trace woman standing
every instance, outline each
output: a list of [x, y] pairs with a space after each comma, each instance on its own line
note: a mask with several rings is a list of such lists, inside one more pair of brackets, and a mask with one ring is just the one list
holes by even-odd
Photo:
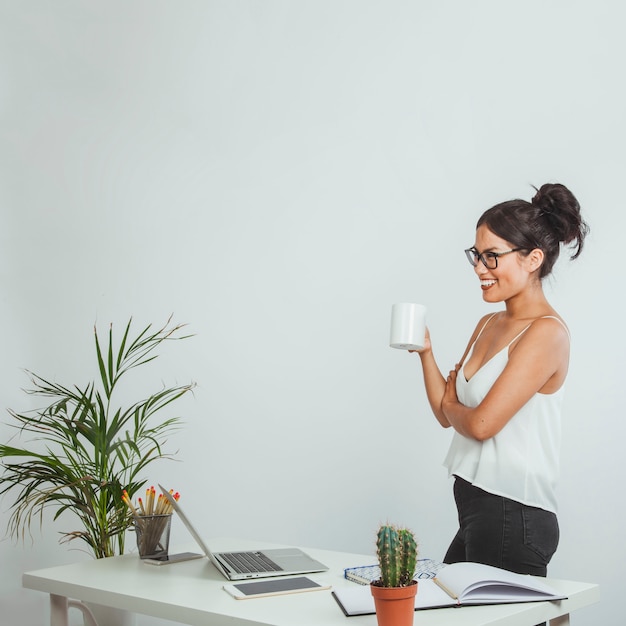
[[567, 325], [543, 295], [542, 280], [551, 273], [562, 244], [573, 246], [572, 259], [579, 257], [589, 226], [582, 220], [578, 201], [564, 185], [547, 183], [538, 190], [532, 201], [514, 200], [499, 204], [486, 211], [478, 221], [474, 245], [465, 251], [480, 283], [483, 299], [490, 303], [504, 302], [504, 310], [483, 317], [476, 326], [460, 363], [444, 378], [433, 357], [430, 336], [419, 352], [427, 394], [433, 412], [442, 426], [455, 431], [445, 463], [450, 475], [455, 477], [454, 492], [460, 527], [444, 558], [444, 562], [475, 561], [521, 573], [545, 576], [548, 564], [557, 547], [559, 536], [555, 487], [558, 478], [563, 388], [568, 369], [570, 341]]

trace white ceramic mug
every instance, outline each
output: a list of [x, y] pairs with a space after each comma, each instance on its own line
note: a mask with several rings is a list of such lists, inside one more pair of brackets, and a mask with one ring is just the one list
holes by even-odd
[[405, 350], [418, 350], [424, 348], [426, 326], [425, 321], [426, 311], [426, 307], [422, 305], [414, 303], [397, 303], [392, 306], [390, 341], [390, 347]]

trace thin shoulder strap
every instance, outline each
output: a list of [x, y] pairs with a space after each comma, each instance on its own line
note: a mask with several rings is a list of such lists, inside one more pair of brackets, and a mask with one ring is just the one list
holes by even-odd
[[474, 340], [469, 342], [463, 355], [459, 363], [459, 367], [462, 366], [470, 350], [479, 338], [487, 325], [497, 313], [497, 312], [491, 315], [484, 323], [480, 329]]
[[569, 330], [567, 326], [559, 317], [555, 316], [547, 315], [549, 316], [543, 316], [539, 319], [544, 319], [548, 318], [550, 319], [554, 319], [560, 323], [566, 331], [568, 338], [571, 342], [571, 336]]
[[[564, 322], [559, 318], [555, 316], [547, 315], [548, 316], [543, 316], [536, 319], [554, 319], [560, 323], [564, 328], [571, 342], [571, 337], [568, 329]], [[531, 327], [535, 320], [529, 324], [519, 333], [510, 341], [507, 347], [509, 347], [520, 337]]]
[[479, 332], [474, 341], [474, 343], [478, 340], [486, 326], [497, 313], [493, 313], [485, 322], [481, 328]]

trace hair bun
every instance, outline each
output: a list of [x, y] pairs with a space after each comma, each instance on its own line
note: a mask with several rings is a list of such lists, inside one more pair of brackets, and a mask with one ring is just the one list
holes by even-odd
[[536, 189], [536, 193], [530, 203], [540, 210], [540, 214], [546, 218], [559, 240], [565, 244], [577, 243], [571, 258], [577, 258], [582, 250], [583, 241], [588, 231], [588, 226], [582, 219], [578, 201], [569, 189], [561, 184], [547, 183]]

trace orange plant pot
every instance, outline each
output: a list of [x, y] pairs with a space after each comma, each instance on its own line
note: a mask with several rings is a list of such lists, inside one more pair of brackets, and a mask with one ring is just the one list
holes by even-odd
[[370, 585], [371, 592], [374, 599], [378, 624], [380, 626], [412, 626], [414, 621], [415, 603], [415, 597], [418, 585], [416, 580], [412, 584], [406, 587], [381, 587], [374, 584]]

